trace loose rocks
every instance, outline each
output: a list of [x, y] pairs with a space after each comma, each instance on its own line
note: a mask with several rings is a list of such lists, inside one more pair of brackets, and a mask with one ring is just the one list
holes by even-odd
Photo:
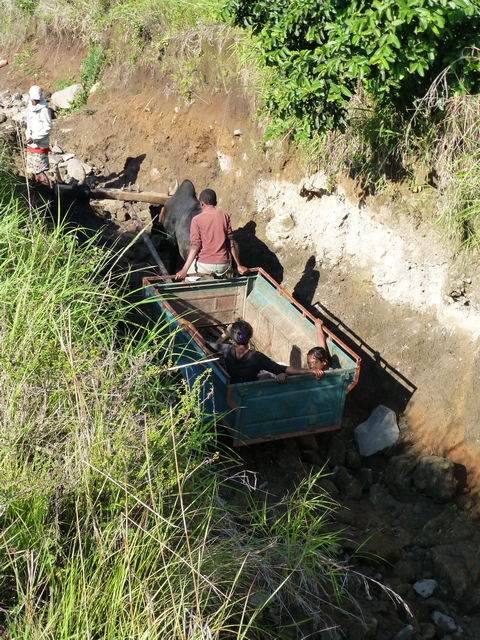
[[370, 456], [394, 445], [398, 441], [399, 433], [395, 413], [390, 409], [380, 404], [371, 414], [368, 420], [356, 427], [354, 434], [355, 440], [361, 456], [366, 457]]
[[417, 582], [413, 584], [413, 587], [416, 593], [417, 593], [424, 598], [430, 597], [433, 593], [438, 585], [437, 581], [432, 579], [426, 579]]
[[434, 455], [420, 458], [413, 474], [413, 480], [417, 489], [423, 492], [434, 500], [440, 502], [448, 502], [452, 500], [456, 490], [457, 485], [457, 481], [454, 474], [454, 463], [450, 460]]

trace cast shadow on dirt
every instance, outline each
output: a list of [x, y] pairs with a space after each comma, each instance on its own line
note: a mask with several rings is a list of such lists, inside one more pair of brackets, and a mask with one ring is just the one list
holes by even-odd
[[307, 308], [311, 306], [320, 278], [320, 271], [315, 268], [316, 264], [316, 260], [315, 256], [311, 256], [307, 261], [304, 270], [300, 279], [293, 289], [292, 295], [294, 299]]
[[134, 185], [136, 183], [142, 162], [146, 158], [146, 154], [142, 154], [136, 157], [127, 157], [125, 161], [123, 170], [116, 173], [111, 173], [106, 176], [98, 176], [97, 180], [103, 183], [106, 188], [120, 188], [124, 186]]
[[259, 239], [256, 235], [256, 230], [257, 224], [253, 221], [249, 221], [245, 226], [234, 231], [234, 240], [238, 242], [240, 253], [240, 260], [242, 265], [251, 268], [260, 267], [266, 271], [277, 283], [282, 284], [284, 269], [274, 252], [269, 249], [266, 244]]
[[398, 415], [404, 412], [417, 387], [400, 372], [388, 363], [377, 350], [371, 347], [358, 335], [340, 319], [319, 302], [315, 302], [312, 306], [314, 310], [314, 315], [323, 319], [325, 326], [349, 348], [362, 358], [361, 363], [360, 377], [358, 383], [347, 396], [349, 406], [353, 405], [369, 414], [377, 405], [382, 404], [393, 410]]
[[320, 279], [320, 271], [315, 268], [316, 262], [315, 257], [311, 256], [307, 261], [303, 272], [292, 293], [293, 297], [313, 315], [322, 319], [326, 327], [348, 347], [362, 358], [359, 382], [347, 396], [347, 406], [354, 406], [359, 414], [365, 414], [365, 419], [373, 409], [380, 404], [387, 406], [399, 414], [403, 412], [416, 389], [415, 385], [400, 372], [390, 365], [376, 350], [371, 347], [349, 327], [319, 302], [312, 302]]

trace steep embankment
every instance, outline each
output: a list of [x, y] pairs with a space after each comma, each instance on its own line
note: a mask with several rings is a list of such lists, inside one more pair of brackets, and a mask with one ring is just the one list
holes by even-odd
[[[128, 78], [120, 77], [114, 68], [105, 74], [101, 88], [88, 99], [87, 110], [55, 120], [53, 140], [97, 168], [99, 184], [138, 183], [142, 189], [164, 191], [176, 181], [189, 177], [198, 188], [213, 187], [219, 195], [220, 206], [231, 213], [247, 266], [263, 266], [305, 304], [316, 305], [328, 325], [363, 355], [363, 373], [353, 398], [367, 410], [382, 402], [400, 412], [404, 437], [468, 466], [473, 478], [480, 454], [480, 428], [478, 424], [479, 380], [480, 293], [478, 260], [455, 255], [432, 222], [423, 216], [426, 203], [437, 196], [432, 186], [417, 194], [398, 188], [393, 196], [367, 197], [347, 178], [332, 186], [320, 173], [312, 178], [290, 151], [279, 144], [262, 143], [262, 125], [255, 120], [253, 98], [245, 95], [241, 87], [222, 93], [205, 86], [203, 93], [188, 98], [172, 93], [169, 77], [158, 77], [151, 70], [137, 70]], [[35, 56], [34, 66], [38, 71], [33, 79], [7, 67], [0, 70], [0, 86], [24, 92], [34, 81], [48, 90], [53, 80], [78, 69], [82, 51], [49, 41]]]

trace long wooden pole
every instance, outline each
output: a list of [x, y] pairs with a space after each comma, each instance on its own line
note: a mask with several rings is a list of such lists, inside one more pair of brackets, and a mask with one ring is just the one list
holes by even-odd
[[[130, 191], [118, 189], [102, 188], [90, 188], [90, 198], [97, 199], [111, 199], [129, 202], [144, 202], [152, 204], [165, 204], [170, 196], [167, 194], [161, 194], [153, 192], [141, 191]], [[62, 185], [58, 184], [56, 188], [60, 194], [73, 188], [69, 185]]]
[[157, 265], [161, 275], [165, 276], [169, 275], [162, 260], [161, 260], [150, 239], [144, 231], [143, 225], [137, 216], [131, 204], [127, 202], [126, 206], [131, 218], [134, 222], [137, 229], [141, 234], [142, 239], [146, 245], [150, 252]]

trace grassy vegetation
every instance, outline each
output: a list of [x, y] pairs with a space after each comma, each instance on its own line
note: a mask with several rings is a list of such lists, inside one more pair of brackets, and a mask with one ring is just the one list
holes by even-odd
[[[190, 29], [202, 30], [202, 25], [212, 24], [217, 18], [220, 5], [219, 0], [143, 0], [137, 2], [130, 0], [111, 1], [105, 0], [4, 0], [5, 12], [9, 22], [0, 26], [0, 38], [4, 44], [15, 42], [19, 33], [24, 33], [30, 30], [40, 32], [46, 29], [58, 35], [74, 34], [86, 41], [102, 41], [106, 31], [112, 27], [123, 36], [118, 44], [123, 48], [128, 42], [141, 50], [151, 45], [159, 51], [170, 38]], [[110, 45], [115, 48], [113, 41]]]
[[[445, 103], [443, 117], [429, 133], [428, 140], [429, 144], [424, 144], [424, 163], [428, 171], [429, 179], [437, 182], [440, 193], [437, 206], [438, 220], [449, 240], [453, 239], [456, 249], [464, 252], [467, 257], [472, 251], [480, 253], [480, 208], [479, 204], [480, 182], [480, 100], [478, 95], [453, 97]], [[437, 83], [435, 83], [425, 98], [425, 103], [414, 117], [422, 118], [424, 112], [429, 109], [429, 100], [436, 98]]]
[[[0, 421], [2, 425], [0, 461], [0, 631], [5, 639], [143, 638], [216, 639], [232, 637], [253, 640], [290, 636], [295, 623], [289, 614], [292, 605], [318, 625], [339, 606], [344, 568], [335, 561], [337, 539], [324, 528], [334, 504], [317, 489], [318, 476], [310, 477], [292, 495], [276, 504], [254, 496], [242, 474], [236, 473], [235, 460], [216, 448], [215, 424], [203, 422], [197, 395], [170, 373], [169, 339], [162, 326], [147, 328], [131, 320], [141, 312], [141, 305], [132, 306], [105, 269], [107, 259], [93, 243], [78, 250], [75, 235], [59, 228], [48, 230], [38, 210], [30, 217], [21, 199], [14, 194], [12, 175], [0, 174], [0, 328]], [[220, 498], [219, 491], [223, 484], [247, 492], [248, 507], [240, 509]]]

